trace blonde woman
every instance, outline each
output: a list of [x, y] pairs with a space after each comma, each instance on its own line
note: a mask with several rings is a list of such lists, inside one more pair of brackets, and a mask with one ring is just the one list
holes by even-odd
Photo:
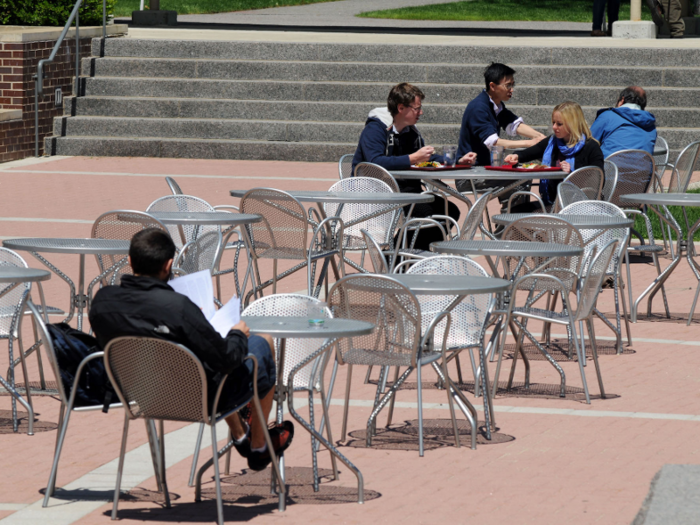
[[[513, 165], [538, 159], [542, 159], [542, 164], [549, 166], [559, 166], [567, 173], [586, 166], [594, 166], [604, 169], [604, 157], [598, 141], [593, 138], [580, 106], [574, 102], [568, 101], [560, 104], [555, 107], [552, 114], [552, 129], [553, 135], [518, 153], [509, 155], [505, 158], [505, 162]], [[545, 205], [550, 206], [556, 200], [556, 191], [559, 181], [547, 180], [540, 180], [540, 194]]]

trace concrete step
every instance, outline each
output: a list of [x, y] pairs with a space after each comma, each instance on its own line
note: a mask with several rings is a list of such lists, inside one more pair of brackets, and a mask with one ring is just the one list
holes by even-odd
[[[99, 116], [165, 118], [237, 119], [319, 121], [363, 123], [371, 109], [385, 105], [381, 99], [371, 102], [330, 102], [284, 101], [237, 100], [156, 98], [140, 97], [89, 97], [65, 98], [67, 114], [79, 116]], [[648, 107], [655, 116], [659, 127], [678, 127], [691, 128], [700, 125], [700, 109], [660, 108]], [[431, 104], [426, 102], [421, 124], [452, 124], [460, 122], [465, 108], [464, 104]], [[553, 106], [513, 105], [507, 106], [518, 115], [523, 117], [528, 124], [547, 126], [550, 122]], [[587, 122], [592, 123], [600, 107], [594, 106], [583, 106]]]
[[[310, 101], [361, 102], [384, 103], [394, 82], [375, 83], [369, 82], [317, 82], [261, 80], [232, 80], [96, 77], [84, 79], [86, 95], [105, 97], [167, 97], [175, 99], [186, 98], [255, 100], [278, 101]], [[621, 87], [541, 86], [530, 86], [518, 84], [511, 104], [553, 106], [565, 100], [574, 100], [583, 106], [608, 107], [616, 102]], [[465, 105], [483, 90], [482, 84], [464, 85], [430, 83], [415, 83], [424, 91], [426, 108], [431, 104], [440, 103]], [[649, 105], [655, 107], [697, 108], [700, 97], [700, 89], [690, 88], [657, 88], [647, 88]]]
[[69, 136], [65, 137], [47, 137], [45, 150], [53, 155], [83, 156], [165, 157], [172, 158], [267, 160], [301, 161], [308, 162], [336, 162], [342, 155], [354, 152], [356, 146], [352, 144], [332, 143], [311, 143], [267, 142], [243, 140], [183, 139], [151, 138], [119, 138], [107, 136]]
[[[556, 46], [502, 46], [424, 45], [351, 44], [255, 42], [181, 41], [125, 39], [108, 39], [105, 43], [105, 56], [204, 59], [267, 60], [355, 62], [384, 63], [445, 63], [462, 64], [467, 56], [470, 63], [479, 64], [478, 73], [491, 62], [503, 62], [512, 66], [529, 65], [554, 65], [571, 66], [588, 65], [598, 67], [614, 66], [670, 67], [697, 67], [700, 62], [700, 49], [663, 49], [638, 47], [626, 49], [614, 49], [591, 47], [572, 48]], [[100, 39], [93, 39], [93, 56], [100, 56]]]
[[[453, 64], [406, 63], [328, 62], [251, 60], [169, 59], [106, 57], [91, 61], [89, 69], [83, 64], [83, 72], [90, 71], [92, 76], [159, 78], [277, 80], [286, 80], [316, 82], [336, 81], [363, 82], [394, 82], [398, 79], [413, 83], [438, 81], [444, 84], [479, 84], [483, 82], [482, 64]], [[619, 66], [608, 68], [597, 66], [573, 66], [523, 65], [518, 68], [516, 79], [518, 84], [534, 86], [611, 86], [642, 85], [646, 87], [696, 87], [700, 85], [700, 67], [664, 68], [637, 66]]]

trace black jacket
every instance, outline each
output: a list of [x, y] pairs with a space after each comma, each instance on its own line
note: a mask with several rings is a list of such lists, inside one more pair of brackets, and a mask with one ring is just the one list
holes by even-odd
[[[574, 157], [575, 161], [573, 169], [577, 169], [588, 166], [595, 166], [604, 170], [604, 157], [602, 151], [598, 142], [594, 139], [589, 138], [583, 147]], [[547, 147], [550, 137], [546, 137], [545, 139], [530, 147], [518, 152], [518, 157], [519, 163], [522, 163], [541, 159]], [[556, 160], [564, 161], [565, 159], [556, 146], [553, 151], [551, 166], [556, 166]]]
[[187, 297], [174, 291], [168, 284], [155, 278], [127, 275], [122, 277], [120, 286], [107, 286], [97, 292], [89, 312], [89, 320], [99, 344], [103, 348], [111, 339], [122, 336], [146, 336], [160, 338], [184, 345], [202, 361], [210, 388], [218, 384], [223, 376], [240, 366], [248, 352], [248, 341], [246, 336], [238, 330], [230, 330], [226, 338], [222, 338], [206, 319], [200, 309]]

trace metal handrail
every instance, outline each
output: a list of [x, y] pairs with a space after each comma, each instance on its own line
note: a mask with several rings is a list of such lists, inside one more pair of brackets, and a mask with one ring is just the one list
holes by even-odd
[[[75, 60], [75, 82], [74, 86], [75, 96], [79, 96], [80, 92], [79, 87], [79, 75], [80, 57], [79, 10], [82, 0], [77, 0], [71, 13], [64, 27], [62, 32], [53, 48], [49, 58], [40, 60], [37, 67], [37, 74], [33, 77], [35, 80], [35, 156], [39, 157], [39, 98], [44, 96], [43, 86], [44, 70], [44, 66], [53, 62], [57, 52], [74, 20], [76, 25], [75, 39], [76, 43]], [[106, 0], [103, 0], [103, 29], [102, 33], [103, 43], [106, 38]]]

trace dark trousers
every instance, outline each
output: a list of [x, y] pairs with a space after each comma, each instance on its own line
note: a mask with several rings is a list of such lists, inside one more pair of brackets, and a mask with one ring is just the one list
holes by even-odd
[[605, 6], [607, 2], [608, 12], [608, 28], [611, 29], [613, 23], [618, 20], [620, 5], [620, 0], [594, 0], [593, 9], [593, 30], [601, 30], [604, 16]]

